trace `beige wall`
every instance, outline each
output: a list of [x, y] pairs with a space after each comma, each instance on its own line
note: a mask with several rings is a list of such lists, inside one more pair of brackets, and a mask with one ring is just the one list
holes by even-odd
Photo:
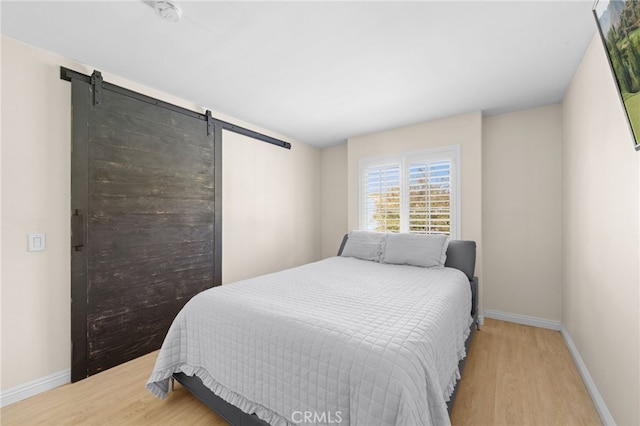
[[570, 86], [563, 102], [563, 137], [562, 160], [563, 202], [563, 284], [562, 323], [570, 335], [616, 423], [620, 425], [636, 425], [640, 424], [640, 202], [640, 153], [633, 150], [631, 139], [600, 39], [596, 36]]
[[343, 144], [338, 146], [321, 149], [321, 204], [322, 256], [324, 258], [336, 255], [343, 237], [349, 231], [347, 220], [347, 145]]
[[545, 319], [559, 322], [561, 318], [561, 160], [562, 116], [561, 105], [555, 105], [483, 119], [482, 166], [483, 249], [484, 253], [484, 309]]
[[348, 139], [348, 229], [357, 229], [359, 225], [358, 204], [359, 200], [358, 175], [359, 161], [364, 158], [381, 156], [453, 145], [460, 145], [461, 191], [461, 238], [476, 241], [478, 247], [476, 269], [476, 273], [480, 278], [480, 300], [482, 305], [483, 295], [483, 248], [482, 213], [482, 117], [480, 111], [456, 116], [368, 135]]
[[[69, 232], [70, 196], [70, 88], [68, 83], [59, 79], [59, 65], [69, 64], [45, 52], [29, 48], [3, 37], [2, 42], [2, 224], [2, 307], [2, 364], [1, 368], [2, 390], [69, 368], [70, 362], [69, 300], [70, 260]], [[46, 232], [47, 251], [43, 252], [27, 253], [27, 234], [31, 232]]]
[[320, 256], [320, 150], [307, 145], [294, 143], [290, 151], [230, 132], [223, 132], [223, 284], [284, 269], [317, 260]]
[[[1, 258], [2, 299], [1, 314], [2, 340], [1, 390], [6, 390], [70, 368], [70, 231], [70, 84], [58, 78], [60, 65], [90, 74], [93, 69], [2, 36], [2, 141], [1, 174], [2, 191]], [[291, 151], [226, 133], [223, 143], [223, 179], [225, 191], [223, 195], [223, 236], [231, 248], [223, 250], [225, 280], [259, 274], [275, 267], [293, 265], [320, 259], [319, 181], [320, 151], [293, 140]], [[193, 110], [204, 111], [201, 107], [103, 72], [106, 80]], [[28, 232], [46, 232], [48, 250], [38, 253], [26, 252]], [[246, 211], [261, 211], [265, 223], [244, 223]], [[242, 193], [251, 190], [253, 184], [262, 185], [260, 197], [253, 203]], [[239, 182], [233, 166], [245, 164], [249, 159], [256, 168], [244, 167], [243, 181]], [[218, 114], [214, 116], [275, 136], [280, 136]], [[267, 171], [277, 173], [278, 182], [264, 175]], [[269, 262], [256, 261], [260, 253], [269, 256]], [[258, 161], [258, 152], [271, 162]], [[247, 254], [248, 262], [242, 262], [242, 254]], [[259, 229], [259, 237], [251, 233]]]

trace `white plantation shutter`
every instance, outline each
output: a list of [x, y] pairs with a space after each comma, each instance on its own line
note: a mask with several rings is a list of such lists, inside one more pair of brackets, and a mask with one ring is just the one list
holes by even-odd
[[446, 159], [437, 161], [426, 161], [409, 163], [408, 170], [408, 222], [409, 232], [416, 233], [451, 233], [451, 160]]
[[401, 186], [401, 166], [397, 164], [373, 167], [364, 169], [364, 184], [365, 192], [364, 207], [366, 218], [365, 230], [383, 232], [399, 232], [400, 228], [400, 212], [401, 200], [400, 196]]
[[360, 230], [385, 232], [438, 233], [448, 234], [453, 238], [459, 238], [459, 219], [457, 210], [459, 193], [457, 160], [459, 156], [459, 146], [416, 152], [398, 156], [360, 160]]

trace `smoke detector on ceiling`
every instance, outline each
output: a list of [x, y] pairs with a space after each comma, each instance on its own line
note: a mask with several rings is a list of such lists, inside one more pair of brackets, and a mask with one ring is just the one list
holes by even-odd
[[154, 3], [154, 8], [158, 16], [164, 20], [168, 22], [177, 23], [181, 19], [182, 11], [180, 7], [170, 0], [155, 0]]

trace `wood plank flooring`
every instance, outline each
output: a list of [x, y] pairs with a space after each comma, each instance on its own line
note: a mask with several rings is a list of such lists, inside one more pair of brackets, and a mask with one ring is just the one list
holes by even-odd
[[453, 425], [601, 425], [602, 423], [560, 332], [494, 320], [486, 319], [481, 331], [475, 334], [458, 392], [451, 418]]
[[[559, 332], [487, 319], [481, 332], [475, 334], [451, 419], [453, 425], [598, 425], [602, 424], [578, 372]], [[69, 384], [0, 409], [0, 423], [5, 426], [16, 425], [196, 425], [203, 424], [219, 426], [228, 424], [207, 408], [176, 382], [176, 390], [165, 400], [158, 399], [143, 388], [155, 362], [156, 353], [152, 353], [74, 384]]]

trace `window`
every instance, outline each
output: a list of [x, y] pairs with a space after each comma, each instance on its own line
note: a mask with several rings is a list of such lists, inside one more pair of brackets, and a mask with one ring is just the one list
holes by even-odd
[[410, 153], [389, 157], [366, 159], [360, 161], [360, 229], [364, 230], [384, 232], [445, 233], [455, 239], [459, 238], [458, 197], [458, 171], [459, 145], [440, 149]]

